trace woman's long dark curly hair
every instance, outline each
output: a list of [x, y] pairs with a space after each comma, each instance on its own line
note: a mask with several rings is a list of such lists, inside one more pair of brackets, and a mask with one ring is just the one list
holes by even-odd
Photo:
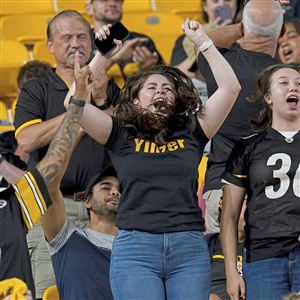
[[300, 75], [300, 64], [277, 64], [269, 67], [262, 71], [258, 76], [257, 85], [257, 89], [256, 94], [247, 99], [251, 102], [255, 102], [259, 103], [259, 102], [263, 101], [263, 108], [260, 112], [258, 117], [256, 120], [252, 120], [251, 123], [253, 130], [260, 132], [264, 130], [272, 125], [272, 116], [273, 114], [271, 105], [266, 102], [265, 98], [269, 93], [273, 74], [279, 70], [283, 68], [290, 68], [296, 70]]
[[[116, 116], [121, 119], [126, 126], [132, 128], [135, 136], [149, 139], [158, 144], [164, 144], [168, 141], [168, 137], [172, 135], [175, 131], [186, 129], [191, 132], [195, 129], [197, 122], [197, 116], [203, 116], [203, 107], [197, 90], [194, 86], [192, 80], [181, 71], [179, 69], [163, 65], [161, 66], [156, 66], [149, 70], [135, 74], [128, 78], [121, 94], [119, 102], [116, 108]], [[142, 109], [136, 106], [133, 101], [138, 98], [139, 93], [148, 77], [156, 74], [164, 76], [170, 81], [174, 88], [175, 94], [175, 102], [174, 106], [170, 106], [166, 115], [164, 116], [153, 113], [148, 110]]]

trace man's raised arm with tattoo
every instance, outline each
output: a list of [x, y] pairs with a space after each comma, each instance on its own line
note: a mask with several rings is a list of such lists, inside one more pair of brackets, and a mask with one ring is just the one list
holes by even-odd
[[[64, 203], [59, 188], [60, 183], [74, 149], [84, 133], [80, 128], [80, 122], [82, 115], [85, 102], [84, 100], [71, 101], [63, 121], [57, 133], [52, 140], [46, 156], [42, 159], [36, 167], [24, 172], [9, 163], [0, 154], [0, 174], [12, 185], [0, 193], [0, 218], [1, 222], [0, 233], [1, 237], [0, 242], [0, 281], [9, 278], [15, 277], [24, 281], [32, 292], [35, 299], [35, 293], [29, 254], [26, 241], [26, 234], [41, 217], [44, 216], [42, 220], [46, 238], [51, 239], [64, 223], [65, 217]], [[76, 56], [75, 80], [77, 89], [74, 96], [77, 99], [90, 99], [89, 95], [92, 84], [91, 79], [91, 73], [88, 66], [80, 69], [78, 61], [78, 52]]]
[[[65, 223], [66, 217], [65, 207], [62, 194], [59, 188], [61, 180], [64, 174], [73, 151], [84, 133], [80, 128], [80, 123], [85, 103], [85, 100], [72, 100], [72, 98], [64, 119], [58, 132], [55, 136], [50, 145], [47, 154], [37, 166], [37, 168], [46, 181], [46, 184], [53, 203], [42, 220], [42, 223], [46, 239], [50, 241], [55, 237]], [[76, 52], [74, 72], [75, 77], [76, 89], [74, 96], [77, 99], [90, 99], [91, 90], [93, 81], [91, 80], [92, 74], [88, 66], [80, 69], [78, 56], [80, 52]]]

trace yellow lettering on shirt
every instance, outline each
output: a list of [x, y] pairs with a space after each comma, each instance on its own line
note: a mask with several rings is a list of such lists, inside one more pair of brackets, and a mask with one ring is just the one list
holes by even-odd
[[174, 151], [178, 149], [178, 145], [177, 142], [173, 141], [171, 143], [170, 141], [167, 145], [168, 150], [170, 151]]
[[142, 139], [138, 140], [140, 139], [135, 138], [135, 143], [136, 147], [135, 150], [136, 152], [140, 152], [141, 148], [141, 146], [144, 142], [144, 140]]
[[149, 152], [150, 142], [148, 141], [146, 141], [144, 147], [144, 152], [147, 153]]
[[152, 142], [151, 144], [150, 153], [160, 153], [160, 151], [158, 147], [155, 143]]
[[165, 145], [158, 146], [156, 143], [141, 139], [135, 138], [135, 152], [139, 152], [148, 153], [154, 154], [165, 153], [166, 151], [171, 152], [175, 151], [179, 149], [183, 149], [185, 148], [184, 143], [184, 139], [179, 139], [172, 141], [169, 142]]

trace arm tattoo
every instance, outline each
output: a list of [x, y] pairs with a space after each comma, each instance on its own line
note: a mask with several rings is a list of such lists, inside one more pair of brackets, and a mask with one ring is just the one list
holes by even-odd
[[59, 129], [50, 144], [46, 155], [37, 166], [37, 168], [43, 177], [48, 187], [55, 184], [59, 185], [69, 161], [73, 151], [79, 140], [78, 137], [78, 132], [80, 127], [80, 123], [82, 116], [84, 107], [79, 106], [70, 104], [65, 116]]

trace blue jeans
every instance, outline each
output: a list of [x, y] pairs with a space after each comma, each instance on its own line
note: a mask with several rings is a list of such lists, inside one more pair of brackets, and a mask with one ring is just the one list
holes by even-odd
[[157, 300], [162, 299], [195, 299], [204, 300], [209, 298], [210, 288], [210, 260], [206, 240], [203, 233], [198, 231], [191, 231], [157, 234], [150, 233], [132, 230], [120, 230], [115, 239], [113, 245], [110, 269], [110, 281], [114, 299], [129, 300], [153, 299]]
[[247, 300], [281, 300], [282, 297], [292, 292], [300, 292], [300, 245], [286, 254], [272, 258], [260, 260], [249, 263], [245, 262], [245, 256], [244, 254], [243, 269], [243, 274], [246, 285], [246, 292]]

